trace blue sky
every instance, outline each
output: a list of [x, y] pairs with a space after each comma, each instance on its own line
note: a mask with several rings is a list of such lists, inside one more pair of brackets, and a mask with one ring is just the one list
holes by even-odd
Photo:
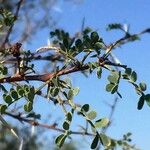
[[[85, 16], [85, 26], [89, 26], [98, 31], [107, 43], [114, 41], [118, 38], [121, 37], [121, 33], [118, 31], [106, 32], [105, 28], [107, 24], [112, 23], [125, 23], [130, 24], [131, 28], [131, 33], [138, 32], [150, 26], [150, 19], [149, 15], [150, 5], [150, 1], [148, 0], [93, 0], [86, 0], [79, 5], [73, 5], [70, 3], [65, 3], [61, 1], [56, 5], [53, 11], [54, 15], [58, 20], [57, 26], [64, 29], [72, 34], [80, 30], [82, 20]], [[143, 150], [148, 150], [150, 146], [150, 141], [149, 143], [150, 135], [150, 109], [146, 104], [141, 111], [136, 110], [138, 97], [131, 86], [124, 82], [121, 82], [120, 90], [124, 98], [119, 101], [116, 112], [114, 116], [113, 124], [108, 133], [110, 135], [115, 138], [118, 138], [129, 131], [132, 132], [133, 143], [137, 144], [137, 146]], [[80, 94], [76, 97], [76, 101], [82, 104], [87, 103], [91, 104], [92, 108], [98, 111], [99, 118], [100, 117], [108, 116], [109, 112], [109, 109], [104, 102], [105, 101], [111, 103], [114, 97], [110, 94], [105, 92], [104, 84], [106, 85], [106, 74], [105, 72], [101, 80], [97, 79], [94, 74], [87, 78], [78, 74], [71, 76], [73, 80], [73, 84], [80, 87]], [[149, 71], [150, 65], [149, 61], [150, 57], [150, 36], [148, 33], [142, 37], [140, 42], [130, 43], [120, 48], [113, 51], [123, 64], [126, 64], [137, 72], [139, 81], [144, 81], [147, 83], [149, 92], [150, 92], [150, 69]], [[33, 49], [35, 49], [46, 44], [50, 29], [45, 29], [37, 35], [37, 40], [29, 45], [27, 46]], [[51, 110], [49, 111], [49, 107], [43, 104], [42, 104], [47, 112], [53, 112], [56, 108], [52, 106]]]

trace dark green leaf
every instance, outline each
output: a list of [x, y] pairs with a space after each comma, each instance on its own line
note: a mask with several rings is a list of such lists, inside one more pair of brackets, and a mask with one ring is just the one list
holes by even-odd
[[3, 98], [4, 100], [7, 95], [5, 92], [3, 95]]
[[92, 58], [98, 57], [98, 54], [95, 54], [91, 56], [89, 57]]
[[150, 94], [146, 94], [148, 95], [145, 95], [145, 99], [148, 105], [150, 106]]
[[129, 78], [127, 74], [122, 74], [122, 78], [128, 80], [129, 80]]
[[18, 95], [17, 91], [13, 90], [11, 92], [11, 96], [14, 100], [18, 100]]
[[2, 85], [0, 83], [0, 91], [1, 89], [4, 93], [8, 93], [7, 92], [6, 88]]
[[75, 43], [75, 46], [79, 49], [81, 49], [83, 45], [81, 40], [79, 39], [77, 39]]
[[97, 76], [100, 80], [102, 73], [102, 69], [103, 68], [99, 67], [97, 69]]
[[33, 101], [35, 94], [31, 92], [27, 94], [27, 97], [30, 102], [34, 102]]
[[64, 37], [66, 38], [63, 38], [63, 42], [64, 46], [68, 49], [69, 47], [69, 43], [68, 38]]
[[91, 35], [91, 39], [93, 43], [94, 41], [94, 43], [98, 41], [99, 40], [99, 36], [97, 32], [92, 32]]
[[5, 102], [8, 104], [12, 103], [12, 101], [13, 101], [11, 96], [10, 95], [6, 95], [4, 98]]
[[84, 35], [83, 38], [83, 43], [84, 41], [83, 45], [84, 44], [86, 48], [91, 48], [91, 41], [89, 36], [88, 35]]
[[75, 109], [73, 107], [71, 110], [72, 115], [74, 113]]
[[52, 93], [51, 93], [53, 97], [57, 96], [59, 93], [59, 88], [54, 88]]
[[5, 75], [9, 72], [8, 71], [7, 67], [4, 67], [3, 70], [3, 75]]
[[122, 29], [122, 25], [117, 23], [112, 23], [114, 24], [109, 24], [107, 28], [108, 32], [110, 30], [118, 29]]
[[63, 124], [63, 129], [65, 130], [69, 130], [70, 125], [69, 122], [65, 121]]
[[58, 136], [55, 140], [56, 145], [60, 148], [62, 147], [64, 143], [67, 136], [64, 134], [62, 134]]
[[35, 93], [35, 90], [33, 86], [30, 88], [30, 92], [32, 93]]
[[17, 92], [21, 89], [24, 89], [19, 85], [18, 84], [16, 88]]
[[41, 115], [39, 114], [34, 113], [36, 112], [32, 112], [28, 114], [27, 114], [26, 118], [30, 118], [39, 119], [41, 118]]
[[51, 31], [50, 34], [51, 38], [55, 36], [55, 32]]
[[83, 32], [83, 34], [87, 34], [91, 32], [93, 30], [91, 28], [87, 27], [86, 27]]
[[145, 99], [146, 98], [142, 95], [139, 100], [138, 103], [137, 109], [140, 110], [142, 109], [144, 104]]
[[93, 65], [90, 61], [88, 64], [90, 71], [91, 74], [93, 70]]
[[14, 22], [16, 17], [9, 11], [5, 9], [2, 10], [2, 8], [0, 13], [3, 19], [5, 25], [7, 26], [11, 26]]
[[7, 109], [7, 106], [6, 105], [2, 105], [1, 103], [0, 108], [0, 113], [3, 114], [4, 114], [6, 109]]
[[97, 147], [99, 140], [99, 135], [97, 133], [93, 140], [91, 145], [91, 149], [95, 149]]
[[117, 141], [118, 145], [122, 145], [123, 141], [119, 140]]
[[131, 75], [132, 71], [132, 69], [130, 68], [126, 68], [125, 73], [126, 74], [129, 76]]
[[144, 91], [147, 89], [147, 85], [143, 82], [142, 81], [139, 85], [141, 90]]
[[28, 100], [31, 102], [33, 102], [34, 96], [35, 96], [35, 92], [34, 87], [31, 87], [27, 95]]
[[30, 91], [30, 87], [26, 85], [24, 85], [24, 90], [26, 94]]
[[67, 120], [71, 122], [72, 120], [72, 113], [68, 112], [67, 115]]
[[24, 109], [26, 112], [30, 112], [33, 108], [33, 103], [32, 102], [28, 102], [28, 103], [24, 105]]
[[81, 109], [81, 111], [83, 111], [88, 112], [90, 107], [89, 104], [84, 104]]
[[137, 75], [135, 71], [134, 70], [131, 74], [131, 81], [136, 82], [137, 79]]
[[137, 35], [132, 35], [129, 40], [129, 41], [133, 41], [131, 42], [138, 40], [140, 40], [140, 37]]
[[131, 131], [130, 133], [129, 131], [126, 135], [129, 137], [132, 135]]
[[59, 135], [57, 138], [56, 136], [55, 143], [56, 144], [57, 144], [61, 141], [60, 140], [66, 135], [63, 134]]
[[113, 93], [117, 92], [118, 89], [118, 85], [116, 85], [112, 88], [111, 93], [111, 94], [115, 94]]
[[52, 84], [53, 82], [54, 86], [58, 87], [59, 85], [59, 79], [57, 77], [52, 79]]
[[20, 89], [19, 88], [18, 93], [21, 97], [24, 96], [24, 90], [23, 89]]
[[94, 44], [94, 48], [97, 50], [101, 49], [102, 47], [103, 49], [103, 43], [99, 42], [97, 42]]

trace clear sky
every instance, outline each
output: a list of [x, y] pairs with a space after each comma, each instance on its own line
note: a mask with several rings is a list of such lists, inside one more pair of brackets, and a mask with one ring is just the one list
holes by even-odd
[[[89, 26], [98, 31], [103, 38], [108, 43], [115, 40], [121, 36], [119, 31], [106, 32], [105, 28], [107, 24], [112, 23], [125, 23], [130, 24], [130, 28], [132, 33], [138, 32], [150, 26], [150, 19], [149, 15], [150, 7], [150, 0], [86, 0], [79, 5], [72, 5], [71, 3], [67, 3], [61, 2], [56, 5], [53, 12], [55, 17], [58, 18], [58, 22], [57, 27], [61, 27], [72, 34], [80, 30], [82, 20], [85, 16], [85, 26]], [[118, 138], [129, 131], [132, 132], [133, 143], [137, 144], [137, 146], [143, 150], [150, 150], [150, 107], [146, 106], [140, 111], [137, 110], [137, 102], [138, 98], [132, 87], [126, 83], [123, 82], [121, 85], [120, 90], [124, 98], [119, 101], [116, 112], [114, 116], [113, 124], [108, 133], [110, 135], [113, 137]], [[103, 101], [111, 103], [114, 97], [110, 94], [105, 92], [104, 84], [106, 86], [106, 74], [105, 72], [101, 80], [96, 79], [94, 74], [87, 78], [84, 77], [79, 74], [73, 75], [73, 85], [81, 87], [81, 91], [79, 95], [76, 99], [76, 101], [82, 103], [82, 104], [87, 103], [91, 104], [92, 108], [98, 111], [99, 117], [109, 116], [109, 109]], [[113, 51], [123, 64], [126, 64], [137, 72], [139, 81], [144, 81], [147, 83], [149, 92], [150, 92], [150, 62], [149, 64], [150, 56], [150, 34], [147, 34], [142, 37], [140, 42], [130, 43], [120, 48]], [[48, 28], [41, 32], [37, 35], [41, 40], [37, 40], [32, 43], [32, 49], [35, 49], [45, 44], [47, 40], [48, 34], [50, 30]], [[56, 109], [53, 107], [52, 111]], [[50, 108], [44, 108], [48, 110]], [[31, 48], [31, 45], [28, 46]]]

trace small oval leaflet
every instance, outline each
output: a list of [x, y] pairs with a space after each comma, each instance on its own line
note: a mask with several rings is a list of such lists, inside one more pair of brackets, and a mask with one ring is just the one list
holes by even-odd
[[4, 67], [3, 70], [3, 75], [7, 75], [8, 71], [7, 67]]
[[102, 69], [103, 68], [99, 67], [97, 69], [97, 75], [98, 79], [100, 79], [102, 74]]
[[69, 89], [68, 95], [68, 99], [71, 100], [72, 100], [74, 95], [74, 91], [71, 89], [70, 91]]
[[67, 115], [67, 120], [71, 122], [72, 120], [72, 113], [68, 112]]
[[7, 108], [7, 106], [5, 105], [0, 105], [0, 113], [3, 114]]
[[23, 89], [19, 89], [18, 92], [18, 93], [21, 97], [24, 96], [24, 92], [25, 93]]
[[97, 133], [93, 140], [91, 145], [91, 149], [95, 149], [97, 147], [99, 140], [99, 135]]
[[111, 145], [111, 139], [104, 134], [100, 133], [100, 138], [102, 143], [104, 147], [107, 147]]
[[62, 147], [64, 143], [67, 136], [64, 134], [62, 134], [58, 136], [55, 140], [56, 145], [60, 148]]
[[114, 84], [118, 83], [119, 76], [114, 74], [115, 75], [110, 75], [109, 74], [108, 79], [110, 83], [114, 83]]
[[54, 88], [52, 91], [51, 95], [54, 97], [58, 95], [59, 91], [59, 88]]
[[8, 104], [12, 103], [12, 101], [13, 101], [11, 96], [10, 95], [6, 95], [4, 98], [5, 102]]
[[63, 138], [64, 134], [59, 135], [57, 138], [56, 136], [55, 142], [57, 145], [62, 138]]
[[90, 38], [91, 36], [91, 40], [94, 42], [97, 42], [99, 40], [99, 36], [97, 32], [92, 32]]
[[26, 85], [24, 85], [24, 90], [27, 95], [30, 90], [30, 88]]
[[104, 118], [97, 120], [94, 125], [95, 125], [96, 128], [101, 128], [106, 127], [109, 123], [109, 119], [107, 118]]
[[118, 23], [112, 23], [114, 24], [109, 24], [107, 28], [108, 32], [110, 30], [118, 29], [121, 29], [122, 27], [122, 25]]
[[100, 42], [96, 42], [94, 46], [95, 49], [98, 50], [102, 48], [103, 46], [104, 45]]
[[33, 102], [33, 101], [35, 94], [31, 92], [30, 91], [27, 95], [28, 100], [31, 102]]
[[73, 94], [74, 96], [78, 95], [78, 94], [80, 90], [80, 88], [79, 87], [75, 87], [74, 89], [73, 87]]
[[82, 45], [82, 41], [79, 39], [77, 39], [75, 43], [75, 46], [79, 49], [81, 49], [83, 44]]
[[87, 115], [88, 119], [91, 120], [95, 119], [97, 115], [96, 111], [90, 111]]
[[142, 81], [139, 85], [141, 90], [144, 91], [147, 89], [147, 85], [143, 82]]
[[28, 103], [24, 105], [24, 109], [26, 112], [30, 112], [33, 108], [33, 103], [29, 102]]
[[69, 130], [69, 126], [70, 126], [69, 122], [65, 121], [63, 124], [64, 131], [65, 130]]
[[117, 92], [118, 89], [118, 85], [116, 85], [112, 88], [111, 93], [111, 94], [115, 94], [113, 93]]
[[131, 75], [132, 71], [132, 69], [130, 68], [126, 68], [125, 73], [126, 74], [129, 76]]
[[139, 100], [138, 103], [137, 109], [140, 110], [143, 108], [144, 102], [145, 100], [143, 95], [142, 95]]
[[88, 112], [90, 107], [89, 104], [84, 104], [81, 109], [81, 111], [83, 111]]
[[145, 95], [145, 99], [148, 105], [150, 106], [150, 94], [146, 94], [148, 95]]
[[111, 83], [106, 85], [106, 90], [107, 92], [111, 92], [114, 86], [115, 85]]
[[131, 75], [131, 81], [136, 82], [137, 78], [137, 75], [135, 71], [133, 71]]
[[15, 100], [19, 99], [18, 98], [18, 94], [17, 91], [13, 90], [12, 89], [11, 94], [12, 98]]

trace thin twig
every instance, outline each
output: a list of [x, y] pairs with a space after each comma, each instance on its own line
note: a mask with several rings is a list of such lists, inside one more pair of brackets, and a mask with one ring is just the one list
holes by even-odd
[[117, 47], [118, 47], [123, 44], [124, 44], [134, 37], [138, 37], [142, 35], [142, 34], [149, 33], [150, 33], [150, 28], [148, 28], [138, 33], [130, 35], [126, 35], [113, 43], [114, 44], [110, 44], [110, 45], [106, 47], [107, 52], [103, 55], [103, 58], [107, 58], [112, 50]]
[[108, 132], [107, 131], [110, 127], [112, 123], [112, 119], [114, 115], [116, 108], [118, 100], [118, 97], [116, 97], [113, 102], [113, 103], [111, 106], [110, 105], [111, 109], [108, 119], [109, 117], [110, 123], [108, 125], [107, 127], [106, 125], [105, 129], [104, 127], [102, 131], [104, 133]]
[[[36, 126], [42, 127], [45, 128], [54, 130], [60, 132], [65, 133], [65, 130], [60, 128], [56, 127], [56, 123], [55, 123], [51, 125], [41, 123], [31, 119], [24, 118], [19, 115], [12, 114], [8, 112], [4, 113], [8, 116], [12, 117], [12, 118], [16, 119], [21, 122], [25, 122], [31, 125]], [[70, 131], [71, 134], [80, 135], [94, 136], [94, 134], [92, 133], [76, 131]]]

